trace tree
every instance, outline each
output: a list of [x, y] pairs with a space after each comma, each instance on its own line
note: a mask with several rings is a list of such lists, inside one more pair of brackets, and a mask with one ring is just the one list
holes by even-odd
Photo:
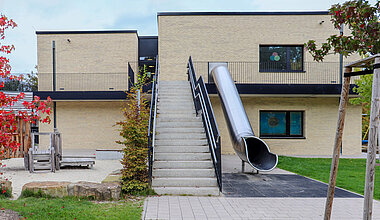
[[29, 74], [27, 74], [27, 78], [25, 80], [25, 86], [24, 91], [38, 91], [38, 74], [33, 72], [33, 71]]
[[[22, 102], [26, 109], [31, 110], [30, 114], [24, 111], [15, 112], [11, 110], [15, 103], [22, 100], [25, 94], [22, 92], [15, 96], [8, 95], [1, 91], [0, 92], [0, 163], [1, 166], [1, 161], [5, 156], [5, 152], [15, 150], [21, 145], [16, 140], [12, 140], [13, 135], [17, 130], [17, 121], [20, 120], [28, 121], [34, 124], [37, 120], [43, 123], [50, 123], [50, 108], [48, 107], [51, 101], [49, 97], [47, 101], [42, 101], [35, 95], [33, 102]], [[4, 88], [4, 80], [21, 81], [23, 77], [11, 74], [11, 67], [9, 63], [9, 59], [5, 56], [14, 50], [14, 45], [4, 45], [1, 43], [5, 38], [5, 30], [7, 29], [16, 27], [16, 23], [12, 19], [8, 19], [5, 15], [0, 14], [0, 80], [2, 77], [0, 88]], [[46, 117], [41, 117], [41, 114], [46, 114]]]
[[149, 111], [149, 102], [141, 93], [143, 86], [147, 81], [146, 67], [142, 69], [138, 75], [137, 82], [135, 86], [131, 88], [129, 92], [127, 92], [127, 104], [122, 110], [125, 120], [116, 123], [120, 128], [120, 134], [123, 138], [123, 141], [117, 141], [117, 143], [124, 145], [123, 150], [124, 155], [121, 162], [123, 166], [122, 171], [122, 192], [129, 194], [140, 194], [148, 192], [148, 179], [149, 181], [147, 164], [148, 156], [148, 141]]
[[329, 10], [331, 17], [331, 21], [336, 29], [340, 29], [343, 24], [350, 31], [345, 31], [349, 35], [331, 35], [324, 44], [323, 42], [319, 49], [314, 39], [305, 43], [305, 46], [316, 61], [323, 61], [324, 57], [332, 52], [335, 54], [338, 53], [343, 55], [346, 57], [354, 53], [359, 53], [360, 55], [373, 54], [379, 53], [380, 49], [380, 43], [379, 39], [380, 35], [380, 24], [378, 19], [380, 3], [379, 0], [373, 7], [367, 1], [360, 0], [348, 1], [342, 4], [334, 4]]
[[[305, 44], [305, 46], [313, 56], [314, 60], [322, 62], [324, 57], [332, 52], [341, 54], [346, 57], [357, 52], [362, 56], [374, 55], [380, 52], [380, 40], [379, 42], [380, 32], [379, 14], [380, 4], [379, 0], [373, 7], [367, 1], [357, 0], [355, 1], [348, 1], [342, 4], [336, 4], [331, 7], [329, 11], [331, 16], [331, 21], [336, 29], [340, 29], [343, 24], [350, 31], [345, 31], [349, 35], [333, 35], [328, 38], [326, 43], [322, 43], [320, 48], [318, 49], [315, 41], [311, 40]], [[353, 91], [359, 93], [359, 97], [350, 99], [350, 103], [355, 104], [361, 104], [363, 107], [363, 113], [370, 115], [370, 111], [372, 88], [372, 75], [367, 75], [363, 76], [360, 76], [360, 79], [355, 81], [356, 86]], [[364, 139], [369, 123], [369, 117], [364, 117], [362, 133]]]

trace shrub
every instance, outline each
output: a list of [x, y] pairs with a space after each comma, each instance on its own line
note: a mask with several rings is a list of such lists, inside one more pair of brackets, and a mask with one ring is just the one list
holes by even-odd
[[121, 162], [123, 166], [122, 171], [122, 192], [128, 194], [139, 194], [148, 191], [149, 186], [147, 181], [149, 180], [147, 163], [148, 157], [148, 141], [149, 109], [149, 102], [142, 94], [139, 102], [138, 97], [141, 92], [143, 84], [146, 82], [146, 74], [144, 73], [138, 77], [138, 83], [127, 93], [128, 97], [127, 104], [122, 109], [124, 120], [117, 123], [120, 127], [120, 134], [123, 138], [123, 141], [117, 141], [117, 143], [124, 145], [123, 149], [124, 155]]

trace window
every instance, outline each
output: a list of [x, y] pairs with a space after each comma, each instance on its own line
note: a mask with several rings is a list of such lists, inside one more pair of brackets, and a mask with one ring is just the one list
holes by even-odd
[[303, 46], [260, 46], [260, 63], [259, 67], [261, 72], [303, 72]]
[[260, 111], [260, 137], [303, 137], [303, 111]]

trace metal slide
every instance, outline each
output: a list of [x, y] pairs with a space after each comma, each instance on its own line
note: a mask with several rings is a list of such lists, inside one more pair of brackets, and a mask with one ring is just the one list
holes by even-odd
[[253, 131], [236, 87], [226, 66], [218, 65], [211, 69], [213, 78], [218, 90], [219, 96], [221, 101], [231, 140], [235, 151], [242, 161], [246, 162], [252, 166], [255, 169], [259, 171], [270, 171], [276, 167], [278, 160], [278, 156], [270, 152], [268, 145], [262, 140], [254, 135]]

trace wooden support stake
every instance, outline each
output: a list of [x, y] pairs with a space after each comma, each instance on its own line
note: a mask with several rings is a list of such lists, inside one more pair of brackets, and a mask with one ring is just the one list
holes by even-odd
[[[332, 163], [331, 166], [329, 183], [326, 201], [324, 217], [325, 220], [329, 220], [331, 218], [331, 214], [333, 201], [335, 190], [336, 180], [338, 168], [343, 133], [344, 124], [346, 108], [348, 98], [350, 82], [350, 77], [344, 77], [344, 82], [342, 85], [341, 96], [340, 98], [339, 111], [336, 134], [334, 143]], [[352, 68], [345, 68], [345, 73], [348, 73], [352, 71]]]
[[[363, 218], [365, 220], [372, 219], [373, 200], [374, 186], [375, 173], [376, 155], [376, 148], [377, 142], [376, 137], [378, 133], [379, 115], [379, 106], [380, 92], [379, 85], [380, 69], [375, 69], [373, 76], [372, 95], [371, 104], [370, 125], [368, 139], [367, 161], [366, 166], [365, 189], [364, 195]], [[380, 59], [378, 56], [375, 60], [375, 64], [380, 64]]]

